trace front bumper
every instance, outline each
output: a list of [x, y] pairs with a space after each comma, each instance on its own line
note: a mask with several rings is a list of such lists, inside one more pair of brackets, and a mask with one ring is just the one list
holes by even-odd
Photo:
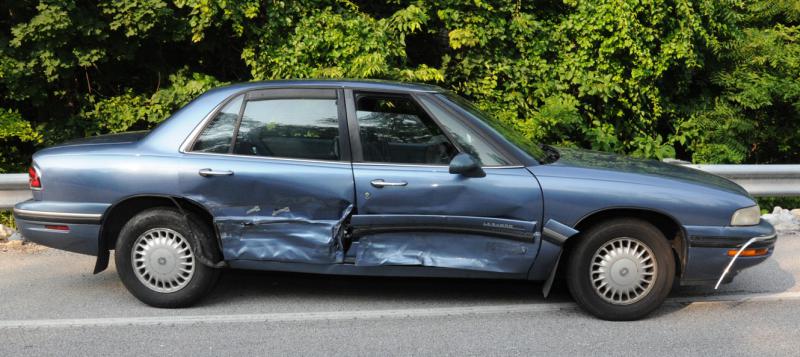
[[[687, 254], [684, 269], [681, 276], [681, 285], [714, 285], [719, 282], [728, 283], [741, 271], [767, 260], [773, 253], [777, 235], [771, 224], [762, 219], [758, 225], [750, 226], [724, 227], [692, 226], [685, 226], [688, 238]], [[750, 241], [748, 248], [768, 249], [767, 254], [753, 257], [733, 257], [728, 255], [729, 250], [742, 248]], [[751, 242], [752, 238], [759, 238]], [[730, 266], [726, 275], [726, 268]]]
[[103, 205], [91, 204], [80, 205], [47, 203], [31, 200], [17, 204], [14, 209], [15, 222], [20, 232], [26, 239], [38, 244], [67, 251], [96, 256], [98, 252], [98, 248], [101, 224]]

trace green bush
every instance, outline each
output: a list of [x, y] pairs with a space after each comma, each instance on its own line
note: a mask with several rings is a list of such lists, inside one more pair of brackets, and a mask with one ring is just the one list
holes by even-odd
[[796, 197], [762, 197], [756, 199], [761, 209], [762, 214], [771, 213], [777, 205], [783, 208], [788, 209], [800, 208], [800, 198]]
[[11, 210], [0, 210], [0, 225], [1, 225], [12, 228], [12, 229], [16, 229], [16, 226], [14, 220], [13, 215]]
[[82, 2], [74, 0], [21, 0], [4, 2], [0, 21], [0, 171], [23, 171], [35, 149], [75, 137], [150, 128], [205, 90], [224, 83], [266, 79], [297, 78], [373, 78], [434, 83], [464, 95], [535, 141], [657, 158], [672, 157], [707, 163], [776, 163], [796, 161], [800, 154], [800, 48], [798, 44], [800, 9], [796, 0], [711, 1], [707, 0], [512, 0], [391, 0], [387, 2], [335, 0], [264, 1], [256, 0], [147, 0]]

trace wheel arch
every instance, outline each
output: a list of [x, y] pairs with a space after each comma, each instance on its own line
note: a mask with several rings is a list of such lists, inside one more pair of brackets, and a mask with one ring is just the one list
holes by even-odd
[[[576, 230], [583, 232], [595, 225], [608, 219], [621, 218], [638, 218], [651, 224], [661, 231], [670, 243], [676, 264], [676, 273], [677, 277], [681, 276], [684, 270], [688, 253], [687, 235], [685, 229], [674, 216], [668, 213], [648, 208], [632, 207], [613, 207], [599, 210], [589, 213], [579, 219], [574, 226]], [[564, 253], [568, 252], [580, 239], [579, 236], [566, 242], [564, 248]]]
[[[176, 207], [181, 210], [193, 213], [199, 217], [214, 233], [216, 240], [214, 246], [221, 251], [221, 244], [218, 231], [213, 222], [213, 216], [209, 210], [201, 204], [186, 197], [158, 194], [139, 194], [120, 199], [109, 207], [103, 215], [100, 232], [98, 239], [98, 259], [93, 273], [99, 273], [107, 268], [109, 259], [109, 251], [114, 248], [119, 234], [123, 226], [135, 215], [147, 209], [157, 207]], [[207, 256], [210, 261], [213, 257]]]

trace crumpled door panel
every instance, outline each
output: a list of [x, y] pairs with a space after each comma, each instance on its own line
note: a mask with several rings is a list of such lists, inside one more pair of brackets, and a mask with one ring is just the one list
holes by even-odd
[[361, 237], [356, 247], [355, 266], [401, 265], [425, 266], [509, 273], [526, 273], [537, 253], [538, 242], [525, 242], [499, 238], [488, 238], [482, 235], [436, 232], [397, 232], [395, 233], [382, 233]]
[[[221, 236], [224, 256], [226, 260], [241, 259], [322, 264], [339, 263], [343, 261], [344, 254], [342, 240], [344, 231], [342, 226], [352, 210], [352, 205], [348, 205], [342, 212], [340, 219], [336, 220], [315, 219], [315, 220], [299, 217], [288, 218], [284, 217], [261, 218], [247, 221], [248, 217], [234, 217], [216, 220]], [[242, 222], [248, 222], [243, 228]], [[238, 234], [229, 234], [238, 230]]]
[[[181, 178], [187, 197], [207, 207], [213, 216], [220, 235], [224, 260], [263, 260], [285, 262], [324, 264], [341, 262], [343, 257], [342, 224], [353, 210], [354, 194], [352, 171], [349, 163], [310, 162], [235, 156], [198, 156], [187, 157]], [[197, 171], [204, 168], [233, 171], [232, 175], [216, 177], [201, 177]]]

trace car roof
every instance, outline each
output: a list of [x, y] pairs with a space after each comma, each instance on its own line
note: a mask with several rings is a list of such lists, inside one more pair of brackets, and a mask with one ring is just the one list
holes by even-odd
[[380, 80], [358, 79], [359, 80], [343, 79], [294, 79], [288, 80], [254, 81], [235, 84], [219, 88], [220, 89], [233, 89], [240, 90], [279, 87], [310, 88], [346, 88], [366, 90], [387, 91], [418, 92], [441, 92], [446, 91], [440, 87], [433, 85], [417, 83]]

